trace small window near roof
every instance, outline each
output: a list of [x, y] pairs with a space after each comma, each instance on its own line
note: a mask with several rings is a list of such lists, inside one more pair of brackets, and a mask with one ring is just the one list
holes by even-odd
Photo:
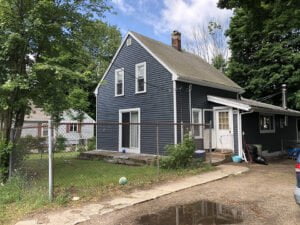
[[260, 115], [259, 117], [259, 121], [260, 133], [275, 133], [275, 119], [274, 115]]
[[129, 46], [132, 44], [132, 39], [130, 38], [128, 38], [126, 42], [126, 45]]
[[135, 83], [135, 93], [142, 93], [146, 92], [146, 62], [144, 62], [142, 63], [136, 64], [135, 73], [136, 82]]

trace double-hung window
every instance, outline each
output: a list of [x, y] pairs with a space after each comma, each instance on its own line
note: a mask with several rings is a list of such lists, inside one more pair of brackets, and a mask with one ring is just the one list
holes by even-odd
[[135, 93], [145, 93], [146, 91], [146, 62], [144, 62], [142, 63], [136, 64], [135, 69]]
[[274, 115], [264, 115], [260, 114], [259, 119], [260, 134], [261, 133], [275, 133], [275, 119]]
[[71, 123], [70, 126], [70, 132], [72, 132], [77, 133], [78, 131], [78, 125], [75, 123]]
[[124, 94], [124, 69], [119, 69], [115, 70], [115, 96], [123, 96]]
[[201, 109], [193, 108], [192, 111], [192, 118], [193, 130], [193, 134], [194, 138], [202, 138], [202, 125], [201, 127], [202, 121], [202, 111]]

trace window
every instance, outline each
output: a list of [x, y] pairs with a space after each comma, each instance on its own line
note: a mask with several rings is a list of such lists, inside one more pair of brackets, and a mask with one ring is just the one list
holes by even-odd
[[124, 94], [124, 69], [119, 69], [115, 70], [115, 96], [123, 96]]
[[[201, 127], [202, 119], [202, 110], [200, 109], [193, 108], [192, 111], [192, 118], [193, 130], [193, 134], [195, 138], [201, 138], [202, 136], [202, 125]], [[197, 125], [198, 124], [200, 125]]]
[[136, 64], [135, 71], [135, 76], [136, 80], [135, 87], [135, 92], [138, 93], [142, 93], [146, 92], [146, 62], [142, 62], [144, 63]]
[[48, 135], [48, 124], [47, 123], [43, 123], [42, 126], [42, 137], [47, 137]]
[[129, 37], [126, 41], [126, 45], [129, 46], [131, 45], [132, 41], [131, 37], [130, 39]]
[[259, 117], [259, 121], [260, 133], [274, 133], [275, 131], [275, 119], [273, 115], [260, 115]]
[[70, 132], [76, 132], [74, 133], [78, 132], [78, 125], [74, 123], [70, 124]]
[[229, 128], [229, 112], [227, 111], [225, 112], [219, 112], [219, 130], [228, 130]]
[[288, 126], [288, 116], [281, 116], [280, 119], [280, 128], [284, 128], [284, 127]]
[[212, 109], [204, 109], [204, 120], [205, 128], [207, 129], [209, 128], [208, 124], [210, 123], [211, 120], [211, 128], [214, 128], [214, 114]]

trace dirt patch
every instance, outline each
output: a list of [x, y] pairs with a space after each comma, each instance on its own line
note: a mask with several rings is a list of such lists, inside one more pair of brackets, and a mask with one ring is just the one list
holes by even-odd
[[239, 209], [243, 212], [243, 222], [240, 224], [249, 224], [253, 225], [257, 224], [288, 225], [299, 224], [300, 218], [300, 208], [295, 203], [293, 196], [293, 191], [295, 187], [295, 176], [294, 167], [295, 161], [291, 160], [271, 162], [268, 166], [260, 165], [250, 165], [250, 172], [240, 175], [202, 185], [182, 191], [168, 195], [158, 199], [110, 213], [102, 216], [95, 217], [91, 220], [80, 224], [82, 225], [93, 224], [102, 225], [129, 225], [138, 224], [139, 219], [143, 216], [158, 213], [163, 210], [175, 206], [189, 204], [204, 200], [218, 203]]

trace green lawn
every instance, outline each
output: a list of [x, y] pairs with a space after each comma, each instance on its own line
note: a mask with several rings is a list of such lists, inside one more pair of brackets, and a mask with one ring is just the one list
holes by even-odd
[[[27, 176], [21, 175], [17, 176], [9, 183], [0, 187], [0, 224], [7, 224], [18, 219], [26, 214], [30, 213], [37, 210], [60, 207], [61, 205], [76, 204], [70, 200], [75, 196], [80, 196], [80, 202], [87, 201], [98, 200], [104, 197], [118, 194], [129, 191], [134, 188], [146, 187], [154, 183], [177, 178], [181, 176], [188, 175], [210, 170], [212, 167], [206, 166], [197, 169], [183, 170], [161, 170], [158, 176], [156, 167], [148, 166], [138, 167], [122, 165], [112, 164], [101, 161], [80, 160], [76, 158], [79, 153], [55, 153], [54, 158], [54, 191], [55, 197], [53, 203], [48, 203], [48, 159], [46, 154], [41, 158], [39, 154], [30, 155], [24, 164], [22, 172], [16, 172]], [[128, 181], [128, 185], [120, 186], [118, 183], [119, 178], [123, 176], [127, 177]]]

